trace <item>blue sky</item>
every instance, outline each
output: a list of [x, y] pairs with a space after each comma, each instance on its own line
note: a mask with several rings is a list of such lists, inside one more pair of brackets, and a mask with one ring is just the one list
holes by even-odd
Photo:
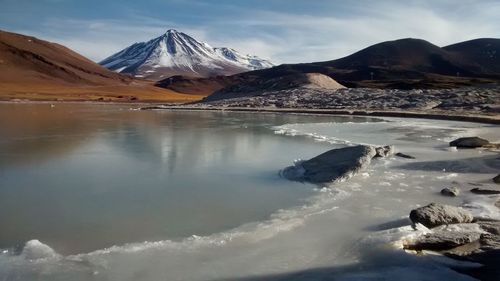
[[244, 53], [255, 54], [278, 63], [290, 63], [328, 60], [341, 57], [378, 42], [409, 37], [424, 39], [441, 46], [461, 41], [482, 37], [500, 38], [500, 1], [496, 0], [420, 0], [355, 1], [317, 0], [142, 0], [118, 0], [0, 0], [0, 29], [27, 34], [63, 44], [96, 61], [101, 60], [135, 42], [144, 41], [160, 35], [170, 28], [175, 28], [213, 46], [232, 47]]

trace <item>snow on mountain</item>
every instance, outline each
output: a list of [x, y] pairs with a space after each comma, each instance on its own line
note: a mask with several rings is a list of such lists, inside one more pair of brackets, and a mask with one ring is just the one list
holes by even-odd
[[231, 48], [214, 48], [206, 43], [200, 42], [186, 34], [172, 29], [170, 29], [164, 34], [147, 42], [136, 43], [121, 51], [101, 61], [100, 64], [109, 69], [122, 73], [128, 73], [138, 77], [157, 80], [169, 77], [175, 75], [181, 75], [195, 77], [208, 77], [218, 75], [230, 75], [242, 72], [272, 67], [272, 63], [256, 56], [248, 55], [244, 55]]

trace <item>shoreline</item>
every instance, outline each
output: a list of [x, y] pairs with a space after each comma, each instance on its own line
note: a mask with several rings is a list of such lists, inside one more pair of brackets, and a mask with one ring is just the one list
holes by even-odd
[[490, 116], [486, 115], [459, 115], [436, 113], [432, 113], [393, 111], [376, 110], [334, 109], [319, 109], [297, 108], [274, 108], [238, 107], [204, 107], [182, 106], [149, 106], [141, 108], [141, 110], [185, 110], [208, 111], [248, 112], [284, 113], [323, 115], [344, 115], [353, 116], [376, 117], [390, 117], [413, 118], [440, 120], [456, 121], [480, 123], [487, 124], [500, 125], [500, 115], [494, 115]]
[[466, 122], [480, 123], [485, 124], [500, 125], [500, 114], [496, 115], [481, 115], [473, 114], [469, 115], [461, 114], [448, 114], [435, 112], [429, 113], [409, 111], [374, 110], [352, 109], [321, 109], [299, 108], [253, 107], [231, 107], [209, 106], [197, 106], [164, 104], [164, 102], [149, 102], [105, 101], [45, 101], [41, 100], [25, 101], [0, 100], [0, 104], [75, 104], [98, 105], [127, 105], [139, 107], [140, 110], [183, 110], [206, 111], [250, 112], [279, 113], [304, 114], [313, 115], [337, 115], [352, 116], [375, 117], [389, 117], [412, 118]]

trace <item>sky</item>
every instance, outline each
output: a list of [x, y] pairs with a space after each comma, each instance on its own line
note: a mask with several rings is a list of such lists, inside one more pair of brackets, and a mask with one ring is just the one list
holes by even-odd
[[331, 60], [345, 56], [376, 43], [403, 38], [420, 38], [441, 46], [472, 39], [488, 37], [500, 38], [500, 0], [405, 0], [353, 1], [341, 0], [154, 0], [0, 0], [0, 29], [34, 36], [65, 45], [95, 61], [99, 61], [136, 42], [142, 42], [159, 36], [172, 28], [181, 31], [215, 47], [230, 47], [246, 54], [258, 55], [275, 63], [293, 63]]

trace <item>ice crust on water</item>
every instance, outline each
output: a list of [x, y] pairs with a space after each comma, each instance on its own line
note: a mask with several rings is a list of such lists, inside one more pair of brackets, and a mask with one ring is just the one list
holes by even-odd
[[491, 219], [500, 220], [500, 209], [495, 206], [495, 201], [500, 200], [500, 196], [496, 195], [470, 195], [465, 201], [463, 207], [472, 213], [474, 217], [487, 219]]
[[54, 258], [59, 256], [51, 247], [43, 243], [38, 240], [34, 239], [27, 242], [26, 243], [21, 253], [21, 256], [26, 259], [31, 260], [35, 260], [49, 258]]

